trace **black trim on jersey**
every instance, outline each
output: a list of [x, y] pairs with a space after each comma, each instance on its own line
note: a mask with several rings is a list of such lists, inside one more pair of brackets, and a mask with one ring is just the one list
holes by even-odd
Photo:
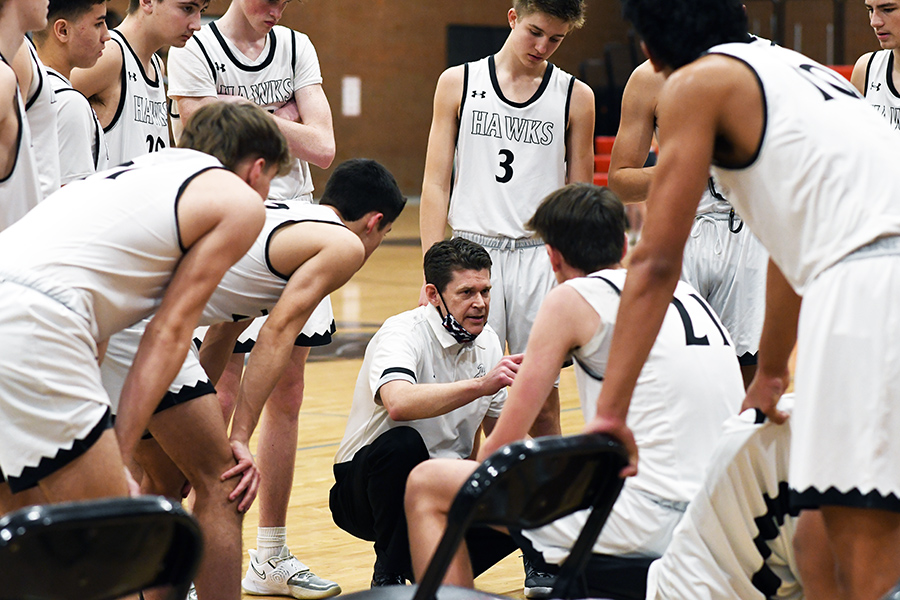
[[863, 95], [865, 96], [869, 88], [870, 78], [870, 71], [875, 58], [877, 52], [872, 52], [867, 63], [865, 75], [865, 82], [863, 90], [864, 90]]
[[718, 330], [722, 338], [722, 340], [725, 346], [730, 346], [730, 344], [723, 328], [719, 323], [719, 319], [718, 318], [704, 300], [697, 294], [692, 293], [688, 295], [697, 301], [708, 315]]
[[91, 429], [84, 438], [74, 440], [71, 448], [60, 448], [55, 456], [51, 457], [42, 456], [39, 463], [36, 467], [25, 466], [18, 477], [4, 476], [12, 492], [17, 493], [37, 486], [39, 481], [63, 468], [87, 452], [99, 439], [102, 434], [112, 426], [111, 413], [108, 407], [105, 413], [95, 427]]
[[726, 170], [741, 170], [749, 168], [757, 162], [766, 138], [768, 126], [768, 109], [767, 98], [762, 80], [758, 72], [745, 59], [723, 52], [716, 52], [707, 54], [716, 54], [734, 59], [746, 65], [754, 75], [756, 79], [761, 93], [763, 116], [762, 132], [760, 138], [759, 144], [751, 158], [745, 164], [735, 165], [725, 165], [716, 161], [713, 161], [716, 166]]
[[[7, 182], [12, 177], [16, 170], [19, 160], [21, 154], [24, 123], [24, 116], [21, 110], [19, 89], [17, 84], [13, 100], [15, 107], [16, 115], [18, 123], [18, 129], [16, 139], [16, 153], [12, 167], [8, 175], [0, 180], [0, 184]], [[0, 54], [0, 59], [9, 66], [9, 63]]]
[[822, 492], [812, 486], [801, 492], [792, 489], [790, 493], [790, 503], [792, 508], [801, 509], [812, 509], [824, 506], [843, 506], [861, 508], [886, 510], [893, 512], [900, 512], [900, 499], [893, 493], [884, 496], [875, 489], [864, 495], [857, 487], [845, 492], [841, 492], [833, 486]]
[[[156, 81], [150, 80], [147, 74], [144, 70], [142, 62], [134, 51], [130, 44], [124, 36], [116, 30], [114, 30], [109, 33], [115, 32], [131, 53], [146, 84], [154, 88], [159, 88], [161, 83], [162, 77], [159, 61], [159, 57], [154, 53], [151, 57], [151, 64], [153, 67], [157, 77]], [[125, 69], [124, 50], [123, 48], [123, 70]]]
[[269, 40], [269, 53], [260, 64], [252, 65], [248, 65], [241, 62], [231, 51], [225, 39], [214, 22], [209, 25], [210, 29], [217, 39], [223, 51], [236, 67], [242, 70], [250, 72], [258, 72], [263, 70], [271, 64], [275, 56], [277, 41], [274, 28], [267, 33]]
[[414, 382], [417, 382], [417, 378], [415, 372], [409, 369], [401, 367], [391, 367], [384, 370], [380, 378], [383, 378], [387, 375], [394, 373], [400, 373], [408, 375], [412, 378]]
[[587, 277], [590, 279], [598, 279], [603, 281], [613, 288], [613, 289], [618, 296], [621, 296], [621, 290], [613, 282], [606, 278], [602, 276], [598, 275], [591, 275]]
[[893, 51], [889, 51], [889, 55], [886, 74], [886, 79], [888, 88], [893, 96], [896, 98], [900, 98], [900, 94], [897, 90], [894, 84], [893, 80], [894, 56]]
[[296, 224], [309, 222], [336, 225], [348, 228], [343, 223], [316, 219], [299, 219], [295, 220], [288, 220], [284, 221], [274, 228], [269, 234], [266, 240], [265, 249], [265, 258], [267, 267], [272, 274], [286, 281], [290, 280], [290, 275], [285, 275], [277, 271], [273, 266], [269, 257], [269, 248], [274, 234], [287, 226]]
[[198, 176], [208, 171], [216, 169], [226, 169], [222, 166], [210, 166], [199, 170], [188, 177], [185, 180], [179, 187], [176, 194], [174, 205], [174, 211], [176, 230], [179, 246], [183, 254], [189, 250], [183, 244], [180, 231], [180, 225], [178, 217], [178, 206], [182, 195], [189, 184]]
[[[564, 127], [565, 131], [568, 131], [570, 109], [572, 96], [576, 77], [572, 76], [569, 82], [566, 99], [564, 121]], [[564, 136], [564, 146], [566, 150], [565, 155], [568, 156], [568, 140], [567, 136]]]
[[125, 102], [125, 98], [127, 94], [127, 71], [125, 61], [125, 48], [119, 39], [120, 35], [112, 36], [112, 34], [115, 30], [110, 31], [111, 36], [111, 40], [117, 44], [122, 54], [122, 63], [120, 75], [120, 95], [117, 108], [113, 117], [107, 126], [103, 128], [105, 133], [109, 133], [118, 123], [124, 109]]
[[496, 73], [496, 68], [493, 54], [488, 59], [490, 79], [495, 92], [501, 101], [515, 108], [523, 108], [527, 107], [540, 99], [550, 82], [551, 76], [554, 69], [554, 65], [548, 62], [543, 78], [538, 88], [531, 98], [521, 103], [511, 101], [505, 97], [499, 85]]
[[759, 534], [752, 540], [759, 554], [763, 559], [763, 563], [758, 571], [751, 576], [751, 584], [767, 598], [775, 598], [783, 582], [766, 562], [773, 553], [767, 542], [777, 539], [781, 534], [780, 528], [784, 525], [786, 516], [797, 517], [800, 509], [792, 508], [789, 500], [790, 492], [787, 482], [778, 482], [778, 495], [772, 499], [767, 493], [763, 493], [763, 499], [767, 508], [767, 513], [753, 519]]
[[30, 39], [26, 35], [26, 43], [28, 44], [31, 55], [31, 62], [32, 70], [35, 71], [34, 67], [37, 66], [38, 86], [34, 94], [29, 98], [28, 98], [25, 106], [26, 112], [32, 107], [39, 97], [44, 86], [44, 69], [40, 68], [40, 65], [36, 50]]
[[[458, 125], [454, 147], [458, 149], [459, 140], [461, 132], [460, 130], [462, 123], [463, 112], [468, 90], [469, 68], [469, 63], [464, 63], [464, 75], [462, 91], [462, 95], [459, 108], [459, 112], [457, 116]], [[453, 177], [451, 177], [451, 190], [452, 192]]]
[[593, 370], [580, 360], [577, 356], [573, 354], [572, 358], [581, 368], [585, 373], [593, 379], [599, 382], [603, 382], [604, 377], [600, 375]]
[[290, 30], [291, 36], [291, 58], [292, 72], [292, 76], [297, 76], [295, 75], [296, 69], [296, 33], [294, 30]]
[[197, 36], [196, 35], [191, 37], [197, 44], [206, 60], [211, 73], [216, 90], [218, 90], [217, 79], [217, 71], [207, 51]]

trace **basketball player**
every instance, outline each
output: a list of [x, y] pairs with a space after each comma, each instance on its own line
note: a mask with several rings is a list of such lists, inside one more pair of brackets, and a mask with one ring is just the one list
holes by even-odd
[[58, 155], [57, 112], [55, 93], [48, 83], [45, 68], [38, 56], [31, 40], [26, 37], [13, 62], [25, 104], [35, 156], [41, 158], [38, 162], [38, 171], [41, 188], [41, 198], [45, 198], [60, 188], [60, 167]]
[[[700, 487], [708, 459], [720, 434], [722, 422], [737, 410], [744, 392], [730, 337], [709, 307], [688, 284], [679, 283], [635, 392], [635, 412], [631, 419], [639, 445], [648, 456], [639, 476], [627, 482], [593, 549], [594, 554], [585, 570], [590, 597], [644, 599], [648, 563], [664, 552], [688, 503]], [[580, 397], [585, 420], [590, 421], [610, 356], [609, 339], [615, 330], [620, 291], [627, 274], [619, 267], [626, 250], [626, 221], [624, 207], [610, 190], [589, 184], [570, 184], [546, 197], [528, 224], [544, 241], [559, 286], [549, 292], [534, 322], [523, 361], [497, 423], [477, 455], [481, 461], [505, 444], [524, 438], [567, 356], [574, 357]], [[451, 501], [478, 463], [434, 460], [422, 464], [413, 471], [407, 483], [406, 506], [415, 575], [422, 576], [443, 532]], [[587, 517], [582, 512], [539, 529], [512, 535], [538, 568], [552, 571], [567, 555]], [[458, 554], [444, 582], [472, 587], [472, 571], [464, 551]]]
[[[491, 259], [483, 246], [462, 238], [439, 241], [425, 254], [424, 265], [429, 304], [394, 316], [387, 320], [368, 344], [355, 389], [346, 430], [334, 463], [335, 484], [330, 491], [330, 506], [335, 523], [353, 536], [374, 542], [376, 558], [371, 586], [403, 585], [413, 578], [403, 499], [409, 472], [431, 456], [462, 460], [471, 456], [482, 425], [490, 432], [506, 398], [506, 389], [513, 379], [522, 355], [504, 356], [496, 334], [489, 326]], [[474, 552], [491, 544], [495, 532], [473, 531], [467, 539]], [[515, 548], [510, 543], [500, 554], [489, 549], [487, 556], [477, 558], [490, 566]]]
[[869, 14], [870, 24], [875, 32], [882, 50], [864, 54], [855, 63], [851, 76], [851, 82], [857, 89], [895, 129], [900, 129], [900, 65], [897, 59], [900, 48], [900, 3], [894, 0], [866, 0], [865, 5]]
[[[231, 492], [231, 500], [242, 497], [237, 510], [246, 512], [255, 497], [260, 478], [249, 453], [249, 440], [267, 398], [289, 360], [295, 338], [323, 297], [345, 283], [379, 245], [406, 202], [390, 173], [375, 161], [358, 159], [342, 163], [330, 177], [320, 204], [268, 202], [266, 223], [251, 251], [226, 274], [204, 310], [199, 323], [211, 326], [201, 356], [211, 381], [217, 380], [231, 355], [237, 337], [253, 317], [270, 314], [252, 351], [236, 408], [230, 443], [236, 453], [246, 458], [236, 470], [227, 472], [225, 479], [246, 470], [241, 484]], [[142, 491], [180, 498], [186, 478], [196, 490], [218, 485], [223, 473], [208, 461], [204, 448], [211, 443], [229, 446], [224, 429], [198, 433], [197, 423], [222, 422], [222, 410], [212, 390], [190, 396], [167, 393], [148, 426], [153, 439], [141, 443], [137, 457], [144, 474]], [[246, 579], [242, 585], [248, 593], [269, 595], [326, 594], [331, 582], [322, 583], [282, 545], [278, 555], [261, 560], [250, 550], [252, 564], [264, 582], [277, 581], [281, 586], [256, 589]], [[197, 356], [190, 354], [177, 380], [206, 378]], [[236, 584], [241, 571], [239, 565], [217, 565], [217, 569]], [[114, 356], [114, 363], [128, 365], [130, 357]], [[217, 103], [202, 110], [207, 111], [234, 105]], [[210, 552], [210, 561], [218, 563], [217, 552]], [[205, 595], [197, 580], [201, 599]]]
[[[265, 218], [260, 198], [287, 155], [285, 142], [266, 117], [248, 107], [232, 107], [230, 114], [196, 120], [203, 131], [194, 147], [216, 154], [218, 158], [193, 150], [178, 150], [147, 157], [65, 187], [0, 235], [1, 326], [5, 343], [0, 378], [0, 411], [6, 426], [0, 447], [0, 463], [5, 483], [0, 488], [2, 511], [26, 505], [35, 487], [50, 502], [128, 494], [124, 463], [128, 462], [159, 398], [183, 361], [198, 317], [222, 275], [250, 246]], [[121, 398], [115, 433], [109, 429], [110, 400], [101, 387], [98, 360], [104, 341], [115, 331], [155, 311]], [[220, 457], [222, 466], [236, 464], [226, 444]]]
[[57, 121], [61, 184], [64, 185], [103, 169], [108, 165], [108, 152], [102, 127], [86, 97], [72, 87], [68, 78], [73, 68], [90, 68], [96, 63], [110, 37], [105, 22], [107, 3], [103, 0], [52, 0], [49, 8], [47, 28], [33, 33], [39, 57], [45, 65], [49, 84], [56, 94]]
[[[797, 529], [797, 511], [790, 508], [788, 482], [790, 435], [790, 421], [780, 425], [767, 421], [759, 410], [749, 410], [729, 418], [723, 425], [723, 434], [711, 458], [702, 487], [692, 499], [664, 555], [649, 567], [647, 599], [652, 600], [716, 600], [726, 598], [738, 598], [745, 600], [828, 598], [827, 594], [818, 594], [801, 584], [792, 543]], [[794, 399], [789, 393], [780, 400], [779, 407], [788, 414]]]
[[[547, 62], [566, 36], [584, 22], [584, 0], [515, 0], [507, 15], [511, 33], [498, 53], [482, 60], [449, 68], [441, 76], [436, 87], [421, 198], [420, 229], [423, 253], [444, 237], [448, 223], [455, 237], [465, 237], [483, 245], [491, 253], [494, 302], [490, 323], [511, 354], [523, 353], [531, 325], [541, 301], [555, 281], [542, 246], [523, 226], [543, 197], [568, 182], [592, 181], [593, 166], [594, 100], [590, 87]], [[559, 393], [555, 386], [531, 433], [537, 435], [559, 434]], [[426, 304], [423, 287], [419, 303]]]
[[[288, 0], [233, 0], [221, 18], [203, 28], [186, 47], [169, 53], [169, 94], [176, 103], [180, 121], [187, 121], [197, 108], [215, 100], [250, 101], [267, 109], [288, 140], [295, 160], [292, 172], [274, 183], [269, 199], [278, 202], [311, 202], [313, 189], [309, 163], [326, 169], [334, 159], [335, 147], [331, 110], [322, 88], [322, 77], [315, 49], [307, 36], [278, 25]], [[278, 383], [262, 417], [259, 463], [268, 475], [260, 493], [260, 521], [257, 538], [257, 556], [262, 562], [280, 555], [286, 544], [286, 519], [293, 479], [299, 411], [302, 403], [305, 364], [311, 347], [329, 344], [335, 327], [330, 301], [327, 297], [298, 337], [289, 368]], [[220, 400], [229, 414], [233, 408], [244, 365], [244, 353], [251, 350], [265, 318], [259, 318], [243, 333], [221, 381], [217, 385]], [[340, 593], [339, 584], [314, 576], [301, 562], [291, 557], [302, 576], [296, 582], [295, 592], [306, 598], [321, 598]], [[280, 594], [281, 586], [271, 587], [271, 581], [262, 580], [250, 565], [243, 587], [263, 593]]]
[[[695, 220], [685, 248], [681, 278], [699, 291], [722, 320], [735, 342], [735, 352], [740, 364], [745, 387], [749, 385], [755, 371], [764, 314], [764, 297], [767, 254], [758, 240], [742, 222], [711, 177], [697, 208]], [[624, 91], [620, 124], [612, 152], [609, 186], [626, 202], [643, 202], [647, 197], [656, 166], [644, 167], [656, 126], [656, 103], [665, 79], [648, 61], [638, 66], [629, 78]], [[772, 45], [771, 41], [754, 38], [753, 43]]]
[[102, 55], [93, 67], [88, 69], [73, 69], [70, 77], [74, 87], [88, 97], [103, 126], [109, 151], [110, 163], [116, 165], [148, 152], [158, 151], [169, 146], [170, 142], [166, 94], [164, 86], [162, 60], [155, 54], [165, 46], [180, 47], [200, 28], [200, 15], [208, 4], [208, 0], [131, 0], [126, 18], [118, 27], [110, 32], [115, 45]]
[[47, 21], [47, 2], [32, 0], [1, 0], [0, 5], [0, 232], [20, 219], [42, 199], [37, 165], [31, 143], [31, 134], [26, 115], [25, 106], [19, 91], [16, 73], [10, 64], [23, 45], [26, 32], [44, 28]]
[[[828, 543], [803, 550], [830, 555], [836, 562], [836, 577], [843, 598], [880, 598], [900, 577], [900, 477], [895, 462], [900, 415], [894, 384], [898, 367], [892, 345], [900, 332], [895, 289], [900, 283], [900, 204], [895, 200], [900, 178], [895, 167], [900, 156], [894, 133], [845, 79], [802, 55], [780, 48], [761, 48], [742, 42], [747, 36], [746, 14], [739, 0], [628, 0], [625, 12], [643, 39], [653, 65], [669, 76], [656, 107], [663, 146], [651, 189], [643, 237], [633, 253], [596, 418], [587, 429], [613, 433], [631, 447], [633, 464], [623, 474], [634, 473], [637, 454], [625, 420], [634, 383], [655, 337], [680, 271], [681, 251], [691, 228], [696, 201], [707, 183], [710, 165], [727, 196], [769, 252], [765, 318], [757, 372], [744, 403], [781, 423], [785, 417], [775, 406], [789, 381], [788, 357], [798, 343], [790, 466], [791, 502], [805, 520], [809, 508], [821, 507]], [[823, 576], [800, 567], [803, 581], [821, 583]], [[852, 441], [850, 446], [834, 442], [838, 438]]]

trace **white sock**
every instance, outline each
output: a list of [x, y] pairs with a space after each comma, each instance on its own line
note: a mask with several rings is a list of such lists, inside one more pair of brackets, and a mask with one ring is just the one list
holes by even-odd
[[258, 527], [257, 542], [257, 556], [259, 562], [263, 562], [280, 554], [282, 547], [286, 546], [286, 527]]

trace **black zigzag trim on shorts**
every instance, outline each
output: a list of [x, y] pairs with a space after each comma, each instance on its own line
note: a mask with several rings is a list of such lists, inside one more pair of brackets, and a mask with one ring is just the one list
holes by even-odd
[[194, 385], [187, 385], [182, 387], [177, 393], [167, 392], [153, 413], [156, 414], [180, 404], [210, 394], [215, 394], [216, 390], [209, 380], [203, 380]]
[[6, 476], [5, 479], [14, 494], [37, 486], [38, 482], [45, 477], [61, 469], [81, 456], [95, 444], [104, 431], [112, 427], [111, 413], [108, 409], [95, 427], [82, 439], [75, 439], [71, 449], [59, 449], [55, 457], [42, 457], [37, 467], [25, 467], [19, 477]]
[[758, 353], [759, 352], [755, 353], [748, 352], [738, 357], [738, 361], [740, 366], [753, 366], [758, 364]]
[[792, 508], [807, 509], [814, 509], [823, 506], [841, 506], [885, 510], [893, 512], [900, 512], [900, 499], [895, 494], [891, 493], [885, 496], [875, 489], [863, 495], [856, 487], [846, 492], [842, 492], [832, 486], [823, 493], [812, 486], [801, 492], [792, 489], [790, 499]]
[[[315, 334], [312, 336], [308, 336], [302, 333], [297, 336], [294, 345], [301, 347], [319, 347], [329, 345], [333, 340], [333, 336], [336, 331], [336, 324], [333, 319], [328, 331], [321, 334]], [[249, 353], [255, 345], [255, 339], [249, 339], [245, 341], [236, 341], [233, 353], [238, 354], [242, 354]]]

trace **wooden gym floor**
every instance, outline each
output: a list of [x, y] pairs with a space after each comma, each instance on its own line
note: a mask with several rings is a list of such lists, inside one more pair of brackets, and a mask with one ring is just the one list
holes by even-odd
[[[418, 231], [418, 205], [408, 205], [384, 243], [350, 282], [332, 296], [338, 332], [333, 345], [314, 351], [306, 371], [306, 389], [300, 421], [294, 482], [287, 522], [288, 543], [295, 555], [318, 575], [339, 582], [344, 593], [368, 589], [375, 557], [371, 543], [357, 539], [341, 530], [333, 523], [328, 505], [328, 493], [333, 483], [332, 464], [346, 424], [356, 380], [367, 341], [386, 318], [416, 306], [423, 279]], [[518, 554], [513, 554], [476, 580], [479, 589], [523, 599], [523, 568]], [[577, 433], [583, 426], [572, 368], [563, 371], [560, 383], [563, 433]], [[248, 567], [247, 548], [255, 548], [258, 511], [255, 503], [244, 521], [244, 573]], [[247, 599], [260, 597], [244, 595]]]

